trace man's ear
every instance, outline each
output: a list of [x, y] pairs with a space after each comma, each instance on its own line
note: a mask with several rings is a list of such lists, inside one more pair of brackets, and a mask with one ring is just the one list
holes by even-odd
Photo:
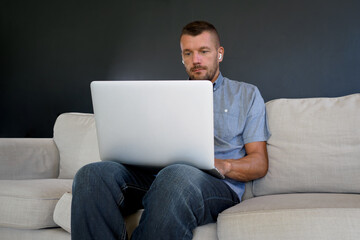
[[218, 52], [218, 62], [222, 62], [224, 57], [224, 48], [223, 47], [219, 47]]

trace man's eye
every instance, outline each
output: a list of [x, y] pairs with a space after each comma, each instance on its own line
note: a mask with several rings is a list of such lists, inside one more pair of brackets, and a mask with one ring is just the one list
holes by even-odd
[[204, 50], [201, 52], [204, 54], [209, 52], [210, 51]]
[[190, 54], [190, 52], [185, 52], [184, 54], [185, 56], [189, 56]]

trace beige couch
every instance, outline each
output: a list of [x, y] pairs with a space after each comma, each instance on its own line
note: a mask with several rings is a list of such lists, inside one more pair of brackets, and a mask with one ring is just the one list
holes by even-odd
[[[270, 130], [272, 135], [268, 142], [269, 164], [268, 174], [262, 179], [247, 183], [244, 201], [220, 214], [217, 223], [200, 227], [195, 230], [194, 239], [211, 240], [249, 239], [256, 240], [272, 239], [276, 240], [307, 239], [327, 240], [332, 239], [360, 239], [360, 93], [338, 98], [281, 99], [273, 100], [267, 103]], [[0, 139], [0, 239], [38, 239], [70, 239], [70, 214], [72, 178], [78, 169], [87, 163], [99, 160], [93, 114], [66, 113], [59, 116], [54, 127], [54, 137], [47, 139]], [[136, 226], [139, 214], [127, 219], [129, 232]]]

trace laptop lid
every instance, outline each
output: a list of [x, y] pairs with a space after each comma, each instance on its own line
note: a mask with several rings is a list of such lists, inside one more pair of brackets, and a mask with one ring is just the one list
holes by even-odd
[[214, 169], [213, 102], [213, 87], [211, 81], [180, 80], [170, 80], [168, 81], [95, 81], [91, 83], [91, 91], [99, 145], [100, 156], [103, 161], [118, 161], [125, 164], [156, 167], [162, 167], [176, 163], [185, 163], [205, 170]]

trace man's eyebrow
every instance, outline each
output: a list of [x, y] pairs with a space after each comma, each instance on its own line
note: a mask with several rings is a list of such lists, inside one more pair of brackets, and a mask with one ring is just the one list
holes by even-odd
[[[207, 49], [210, 50], [211, 48], [207, 46], [202, 46], [198, 49], [201, 50]], [[193, 51], [189, 49], [185, 49], [181, 52], [186, 52], [191, 51], [189, 52]]]

